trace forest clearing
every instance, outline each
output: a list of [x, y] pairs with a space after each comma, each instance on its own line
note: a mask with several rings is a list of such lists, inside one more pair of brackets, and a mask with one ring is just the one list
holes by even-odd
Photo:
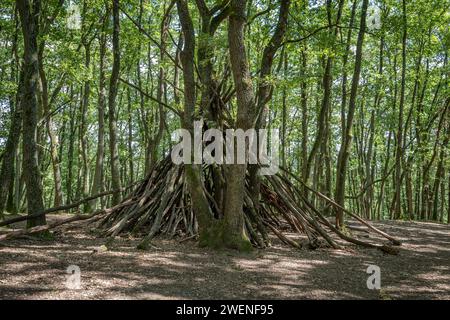
[[[135, 248], [139, 239], [121, 238], [108, 251], [98, 252], [104, 241], [96, 237], [83, 226], [58, 231], [54, 240], [43, 241], [30, 238], [6, 242], [8, 246], [1, 246], [0, 262], [4, 267], [0, 272], [0, 299], [249, 299], [373, 299], [377, 300], [416, 299], [450, 300], [450, 238], [448, 226], [422, 222], [395, 222], [389, 221], [375, 224], [404, 240], [399, 256], [387, 255], [377, 250], [352, 247], [345, 250], [293, 250], [276, 240], [271, 248], [242, 254], [229, 250], [220, 252], [199, 248], [194, 241], [181, 242], [168, 239], [158, 239], [150, 251], [142, 251]], [[78, 290], [69, 290], [65, 287], [66, 269], [69, 264], [79, 265], [81, 269], [82, 288]], [[379, 265], [382, 271], [382, 290], [368, 290], [366, 283], [368, 275], [366, 271], [369, 264]], [[49, 216], [50, 220], [61, 219], [61, 216]]]
[[253, 299], [373, 299], [450, 299], [450, 94], [448, 57], [450, 45], [450, 0], [443, 0], [103, 0], [0, 0], [0, 299], [187, 299], [192, 300]]

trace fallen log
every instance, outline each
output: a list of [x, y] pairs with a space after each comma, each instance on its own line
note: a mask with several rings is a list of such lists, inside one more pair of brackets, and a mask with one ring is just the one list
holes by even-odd
[[26, 235], [44, 232], [62, 225], [73, 222], [83, 220], [87, 220], [94, 217], [103, 212], [104, 211], [99, 211], [101, 212], [96, 212], [90, 215], [76, 215], [72, 217], [59, 221], [45, 225], [33, 227], [28, 229], [19, 229], [3, 235], [0, 235], [0, 241], [2, 241]]
[[93, 219], [102, 214], [107, 214], [116, 209], [122, 206], [127, 206], [131, 200], [128, 200], [129, 202], [125, 202], [111, 209], [107, 209], [99, 210], [89, 215], [84, 215], [78, 214], [63, 220], [54, 222], [46, 225], [38, 226], [27, 229], [23, 229], [15, 230], [11, 232], [6, 234], [0, 235], [0, 241], [4, 241], [18, 237], [32, 234], [39, 233], [53, 229], [62, 225], [78, 221], [87, 220]]
[[63, 211], [72, 209], [78, 207], [87, 202], [103, 197], [119, 192], [123, 192], [129, 189], [134, 186], [141, 182], [136, 182], [128, 186], [119, 190], [109, 191], [103, 192], [99, 194], [82, 199], [74, 203], [66, 205], [50, 208], [38, 213], [27, 215], [22, 216], [5, 220], [0, 222], [0, 227], [6, 226], [15, 223], [32, 219], [45, 215], [50, 213]]

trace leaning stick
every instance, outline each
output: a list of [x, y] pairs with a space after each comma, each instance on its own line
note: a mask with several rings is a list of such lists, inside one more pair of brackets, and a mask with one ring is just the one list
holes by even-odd
[[52, 208], [47, 209], [41, 212], [29, 215], [13, 218], [0, 222], [0, 227], [2, 227], [14, 223], [32, 219], [51, 213], [61, 211], [67, 210], [78, 207], [83, 204], [89, 201], [119, 192], [122, 192], [137, 184], [143, 181], [139, 181], [119, 190], [109, 191], [104, 192], [93, 196], [88, 197], [71, 204]]
[[102, 210], [94, 213], [90, 215], [81, 215], [79, 214], [69, 218], [46, 225], [41, 226], [37, 226], [29, 229], [22, 229], [11, 232], [0, 236], [0, 241], [8, 240], [9, 239], [24, 235], [38, 233], [52, 229], [58, 226], [76, 221], [83, 220], [87, 220], [99, 214], [105, 212]]
[[54, 222], [46, 225], [38, 226], [32, 228], [16, 230], [6, 234], [0, 236], [0, 242], [6, 240], [18, 237], [24, 235], [34, 234], [53, 229], [64, 224], [72, 223], [72, 222], [91, 219], [102, 214], [107, 214], [118, 208], [129, 205], [131, 203], [135, 202], [135, 200], [129, 199], [118, 206], [109, 209], [99, 210], [89, 215], [84, 215], [78, 214], [63, 220]]
[[376, 233], [377, 233], [389, 240], [395, 245], [401, 245], [401, 242], [397, 239], [380, 230], [356, 215], [350, 211], [346, 209], [328, 197], [317, 191], [313, 189], [308, 186], [302, 181], [290, 172], [284, 169], [282, 170], [284, 171], [294, 178], [295, 180], [299, 182], [307, 189], [328, 202], [335, 207], [340, 209], [352, 217], [368, 227], [370, 229]]

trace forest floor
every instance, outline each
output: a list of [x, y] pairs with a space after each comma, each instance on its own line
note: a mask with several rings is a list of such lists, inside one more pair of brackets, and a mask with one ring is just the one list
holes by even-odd
[[[173, 240], [157, 239], [153, 242], [155, 247], [147, 252], [135, 249], [139, 239], [117, 239], [108, 251], [99, 250], [106, 240], [97, 238], [86, 228], [81, 225], [75, 228], [57, 230], [53, 240], [40, 240], [29, 238], [8, 241], [0, 245], [0, 299], [450, 299], [450, 226], [423, 222], [384, 221], [373, 224], [404, 241], [398, 256], [387, 255], [378, 250], [350, 247], [344, 250], [321, 249], [312, 251], [306, 249], [296, 250], [286, 246], [275, 239], [271, 248], [244, 254], [228, 251], [217, 252], [199, 248], [194, 241], [178, 242]], [[78, 265], [81, 271], [81, 290], [66, 289], [66, 270], [69, 265]], [[381, 270], [381, 290], [369, 290], [366, 283], [369, 276], [366, 272], [369, 265], [378, 265]], [[49, 220], [64, 218], [52, 215]], [[368, 237], [361, 232], [360, 237]]]

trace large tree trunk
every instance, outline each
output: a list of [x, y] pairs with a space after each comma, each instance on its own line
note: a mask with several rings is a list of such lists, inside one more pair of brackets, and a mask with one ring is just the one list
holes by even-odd
[[[27, 196], [28, 214], [30, 215], [38, 213], [44, 210], [42, 195], [41, 175], [39, 169], [37, 146], [37, 125], [38, 105], [37, 96], [39, 76], [39, 68], [37, 38], [39, 33], [40, 0], [26, 1], [28, 0], [16, 0], [16, 4], [19, 10], [21, 20], [24, 43], [24, 63], [23, 67], [24, 75], [24, 82], [23, 95], [21, 101], [21, 108], [23, 112], [23, 173], [25, 178], [27, 189]], [[32, 227], [45, 224], [46, 220], [45, 215], [28, 220], [27, 227]]]
[[[229, 19], [228, 38], [231, 66], [236, 91], [237, 103], [237, 114], [236, 129], [241, 129], [245, 131], [252, 127], [256, 117], [253, 88], [248, 63], [244, 38], [244, 30], [246, 23], [246, 9], [247, 1], [237, 0], [232, 0], [231, 5], [231, 14]], [[226, 188], [225, 193], [224, 220], [224, 241], [226, 246], [235, 249], [244, 250], [252, 247], [244, 231], [244, 221], [243, 206], [246, 168], [246, 164], [230, 164], [225, 167]], [[235, 153], [234, 159], [236, 159], [237, 149], [230, 151]]]
[[[111, 174], [112, 190], [121, 190], [120, 171], [120, 165], [117, 141], [116, 105], [116, 98], [118, 93], [120, 65], [120, 50], [119, 37], [120, 29], [119, 6], [119, 0], [113, 0], [113, 67], [110, 82], [108, 105], [109, 111], [109, 140], [110, 154]], [[120, 202], [121, 196], [119, 191], [113, 193], [112, 204], [116, 205]]]
[[[182, 31], [184, 36], [184, 47], [180, 54], [183, 68], [184, 82], [184, 113], [182, 121], [182, 127], [190, 132], [193, 138], [193, 131], [195, 107], [196, 96], [195, 89], [194, 63], [195, 49], [195, 38], [194, 29], [186, 0], [177, 0], [177, 7], [178, 13], [182, 27]], [[200, 242], [201, 245], [212, 245], [213, 237], [217, 237], [217, 234], [212, 234], [210, 229], [212, 225], [212, 215], [204, 189], [202, 178], [202, 169], [201, 165], [189, 164], [185, 164], [185, 177], [191, 198], [193, 210], [197, 217], [199, 230]]]

